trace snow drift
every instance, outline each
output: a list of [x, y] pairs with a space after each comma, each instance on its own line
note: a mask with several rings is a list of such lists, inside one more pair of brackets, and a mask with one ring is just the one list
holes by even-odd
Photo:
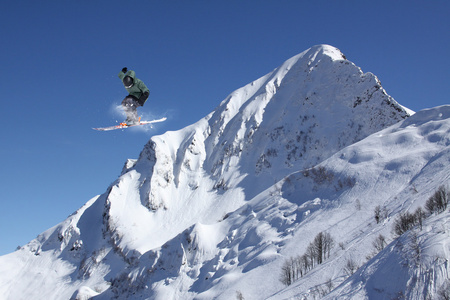
[[[0, 291], [6, 298], [93, 299], [230, 299], [238, 296], [247, 299], [306, 297], [316, 296], [316, 288], [330, 281], [329, 297], [360, 295], [370, 297], [375, 289], [382, 295], [392, 295], [400, 291], [406, 294], [412, 273], [397, 271], [405, 279], [393, 287], [384, 287], [383, 279], [374, 279], [384, 265], [400, 260], [384, 251], [364, 265], [370, 272], [362, 268], [349, 278], [342, 273], [347, 257], [354, 257], [360, 266], [370, 253], [374, 236], [382, 233], [389, 237], [394, 217], [404, 210], [422, 205], [437, 187], [448, 182], [449, 106], [420, 112], [408, 118], [411, 113], [388, 95], [374, 74], [363, 72], [334, 47], [320, 44], [288, 60], [272, 72], [230, 94], [212, 113], [196, 123], [181, 130], [152, 137], [137, 160], [127, 160], [119, 178], [101, 195], [92, 199], [65, 221], [43, 233], [20, 250], [0, 258], [0, 286]], [[327, 231], [336, 242], [327, 260], [286, 288], [279, 279], [284, 260], [304, 252], [317, 233]], [[382, 223], [374, 224], [373, 212], [376, 205], [386, 207], [387, 215]], [[439, 265], [440, 275], [433, 285], [445, 282], [446, 266]], [[446, 245], [445, 237], [428, 242]], [[436, 246], [441, 256], [448, 259], [447, 251]], [[432, 229], [438, 218], [425, 220]]]

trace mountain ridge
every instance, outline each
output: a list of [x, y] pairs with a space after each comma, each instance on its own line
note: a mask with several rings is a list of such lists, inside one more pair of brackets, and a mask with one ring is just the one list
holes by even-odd
[[[352, 143], [371, 133], [405, 117], [409, 114], [383, 90], [377, 78], [371, 73], [363, 74], [361, 70], [353, 64], [344, 59], [340, 51], [333, 47], [324, 45], [314, 47], [290, 59], [272, 72], [234, 92], [224, 100], [216, 110], [198, 123], [201, 128], [190, 134], [184, 144], [190, 144], [191, 153], [203, 153], [199, 165], [206, 161], [205, 170], [216, 177], [226, 185], [228, 180], [219, 176], [223, 174], [222, 167], [236, 162], [248, 144], [252, 144], [255, 138], [258, 145], [264, 145], [268, 137], [274, 141], [281, 135], [291, 148], [285, 164], [298, 168], [303, 168], [302, 164], [298, 165], [299, 160], [309, 162], [310, 167], [320, 161], [323, 157], [314, 157], [315, 162], [311, 162], [312, 158], [302, 158], [305, 152], [298, 149], [296, 140], [305, 139], [303, 145], [310, 143], [325, 143], [323, 136], [321, 141], [308, 141], [306, 129], [313, 131], [318, 123], [311, 120], [317, 111], [308, 112], [308, 106], [313, 106], [314, 98], [329, 97], [325, 100], [335, 100], [339, 104], [343, 103], [338, 97], [345, 98], [347, 107], [370, 109], [376, 114], [369, 121], [368, 127], [357, 123], [367, 120], [352, 120], [351, 124], [342, 125], [342, 132], [347, 131], [347, 125], [365, 127], [359, 137], [354, 137]], [[344, 80], [338, 76], [337, 80], [343, 80], [360, 83], [364, 81], [364, 86], [356, 97], [347, 96], [345, 89], [351, 84], [335, 83], [340, 92], [333, 91], [333, 95], [317, 95], [322, 89], [321, 84], [307, 84], [312, 80], [329, 80], [329, 78], [321, 79], [315, 79], [314, 71], [325, 63], [321, 61], [327, 59], [336, 65], [336, 70], [346, 66], [352, 69]], [[302, 122], [307, 125], [304, 131], [292, 132], [283, 132], [286, 125], [279, 121], [286, 117], [289, 121]], [[270, 162], [269, 157], [273, 152], [269, 145], [265, 145], [269, 153], [261, 153], [256, 162], [249, 160], [253, 164], [257, 164], [260, 173]], [[368, 106], [369, 100], [375, 95], [379, 97], [379, 101], [394, 108], [392, 112], [385, 117], [380, 108], [374, 105]], [[287, 117], [283, 114], [293, 106], [295, 112], [301, 108], [307, 111], [294, 117]], [[258, 131], [263, 121], [273, 127], [265, 131], [258, 138]], [[330, 152], [341, 148], [350, 141], [341, 141]], [[279, 107], [281, 103], [283, 109], [266, 109], [266, 105], [275, 105]], [[277, 93], [281, 84], [285, 85], [282, 90], [288, 96]], [[277, 110], [277, 115], [267, 117], [266, 114]], [[318, 55], [321, 53], [332, 53], [333, 56]], [[228, 133], [226, 137], [222, 137], [225, 127]], [[329, 74], [327, 69], [320, 74]], [[287, 74], [295, 74], [286, 79]], [[396, 113], [402, 117], [393, 117]], [[308, 74], [302, 76], [301, 71]], [[279, 122], [280, 126], [272, 125]], [[276, 118], [275, 123], [270, 118]], [[168, 149], [172, 154], [174, 149]], [[335, 124], [326, 124], [331, 127]], [[377, 122], [383, 123], [378, 126]], [[209, 139], [205, 136], [214, 137]], [[196, 146], [195, 142], [201, 143]]]

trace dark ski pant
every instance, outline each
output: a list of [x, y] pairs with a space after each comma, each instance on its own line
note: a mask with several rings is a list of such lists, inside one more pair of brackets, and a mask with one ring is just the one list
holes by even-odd
[[127, 95], [122, 102], [122, 106], [125, 112], [127, 117], [127, 121], [131, 121], [138, 122], [138, 120], [137, 107], [141, 106], [137, 98], [131, 95]]

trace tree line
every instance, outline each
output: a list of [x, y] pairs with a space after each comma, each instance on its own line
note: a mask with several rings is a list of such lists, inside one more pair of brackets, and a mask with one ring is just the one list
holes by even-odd
[[284, 262], [282, 269], [282, 274], [280, 280], [284, 285], [290, 285], [304, 275], [318, 264], [322, 264], [325, 259], [329, 258], [331, 250], [334, 245], [334, 241], [330, 234], [325, 232], [319, 232], [311, 243], [308, 246], [304, 254], [295, 257], [291, 257]]
[[[319, 232], [308, 246], [303, 254], [286, 259], [283, 265], [280, 280], [282, 283], [288, 286], [295, 282], [306, 274], [317, 265], [321, 264], [330, 257], [330, 253], [335, 244], [334, 240], [328, 232]], [[424, 208], [418, 207], [413, 213], [407, 212], [400, 212], [393, 223], [393, 231], [398, 237], [409, 230], [417, 226], [422, 229], [424, 219], [429, 215], [442, 213], [447, 210], [450, 197], [450, 191], [444, 186], [440, 186], [437, 190], [426, 202]], [[377, 224], [388, 217], [389, 213], [386, 207], [376, 206], [374, 212], [374, 217]], [[379, 235], [373, 242], [373, 246], [377, 251], [370, 256], [371, 257], [387, 246], [387, 240], [383, 235]], [[344, 268], [345, 273], [350, 276], [360, 267], [354, 260], [350, 258]], [[344, 245], [340, 242], [340, 247], [344, 250]]]

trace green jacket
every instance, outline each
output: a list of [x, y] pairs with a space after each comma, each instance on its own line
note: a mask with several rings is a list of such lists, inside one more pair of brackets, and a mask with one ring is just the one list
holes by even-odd
[[135, 97], [138, 99], [141, 97], [144, 92], [149, 92], [149, 90], [145, 84], [139, 79], [135, 77], [135, 72], [132, 70], [128, 70], [126, 74], [121, 71], [119, 72], [118, 76], [122, 81], [125, 76], [129, 76], [133, 78], [134, 83], [132, 87], [126, 89], [130, 95]]

